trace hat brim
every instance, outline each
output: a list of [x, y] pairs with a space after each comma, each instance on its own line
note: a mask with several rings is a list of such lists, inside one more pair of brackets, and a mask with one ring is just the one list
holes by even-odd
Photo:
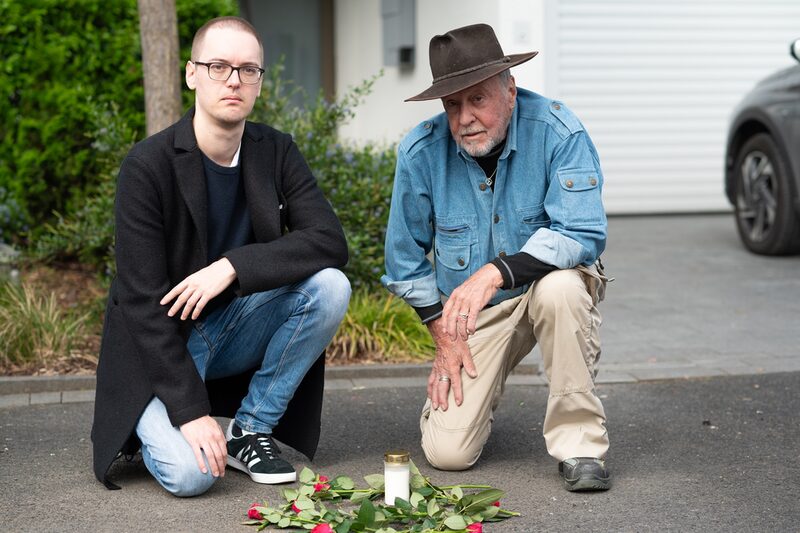
[[513, 54], [508, 56], [509, 60], [495, 64], [458, 76], [445, 79], [433, 85], [418, 95], [408, 98], [404, 101], [423, 101], [441, 98], [458, 92], [478, 84], [487, 79], [498, 74], [503, 71], [527, 61], [538, 55], [538, 51], [519, 54]]

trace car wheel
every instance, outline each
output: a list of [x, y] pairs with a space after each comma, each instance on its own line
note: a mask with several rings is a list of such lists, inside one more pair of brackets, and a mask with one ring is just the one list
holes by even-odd
[[751, 251], [758, 254], [777, 255], [800, 251], [800, 223], [792, 205], [792, 191], [786, 165], [772, 139], [768, 134], [760, 133], [747, 140], [741, 148], [736, 159], [735, 174], [736, 199], [735, 204], [735, 212], [738, 230], [744, 245]]

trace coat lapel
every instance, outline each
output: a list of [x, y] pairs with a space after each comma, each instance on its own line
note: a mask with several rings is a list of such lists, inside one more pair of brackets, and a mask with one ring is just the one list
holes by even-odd
[[245, 129], [242, 142], [241, 160], [246, 199], [249, 209], [253, 229], [257, 242], [267, 242], [276, 238], [281, 235], [280, 210], [286, 208], [278, 197], [274, 173], [275, 165], [274, 143], [263, 142], [264, 136], [251, 123], [247, 123]]
[[207, 256], [207, 213], [208, 207], [207, 188], [201, 150], [198, 148], [192, 125], [192, 119], [194, 112], [194, 107], [184, 115], [176, 128], [174, 145], [176, 156], [173, 162], [173, 166], [180, 193], [187, 206], [195, 225], [202, 251], [202, 260], [205, 261]]

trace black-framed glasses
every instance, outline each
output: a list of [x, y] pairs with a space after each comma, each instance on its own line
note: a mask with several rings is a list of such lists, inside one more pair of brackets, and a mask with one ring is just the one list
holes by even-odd
[[246, 65], [235, 67], [226, 63], [218, 62], [206, 63], [206, 62], [192, 61], [195, 65], [207, 66], [209, 78], [215, 81], [227, 81], [235, 70], [237, 71], [240, 81], [245, 84], [255, 84], [259, 82], [265, 70], [259, 67], [250, 65]]

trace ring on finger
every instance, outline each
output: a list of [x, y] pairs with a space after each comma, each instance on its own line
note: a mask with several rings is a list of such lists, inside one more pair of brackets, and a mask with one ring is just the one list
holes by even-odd
[[459, 313], [458, 316], [460, 319], [465, 321], [468, 320], [469, 316], [469, 314], [467, 313]]
[[451, 381], [449, 376], [445, 375], [441, 375], [438, 377], [438, 381], [441, 382], [449, 382]]

